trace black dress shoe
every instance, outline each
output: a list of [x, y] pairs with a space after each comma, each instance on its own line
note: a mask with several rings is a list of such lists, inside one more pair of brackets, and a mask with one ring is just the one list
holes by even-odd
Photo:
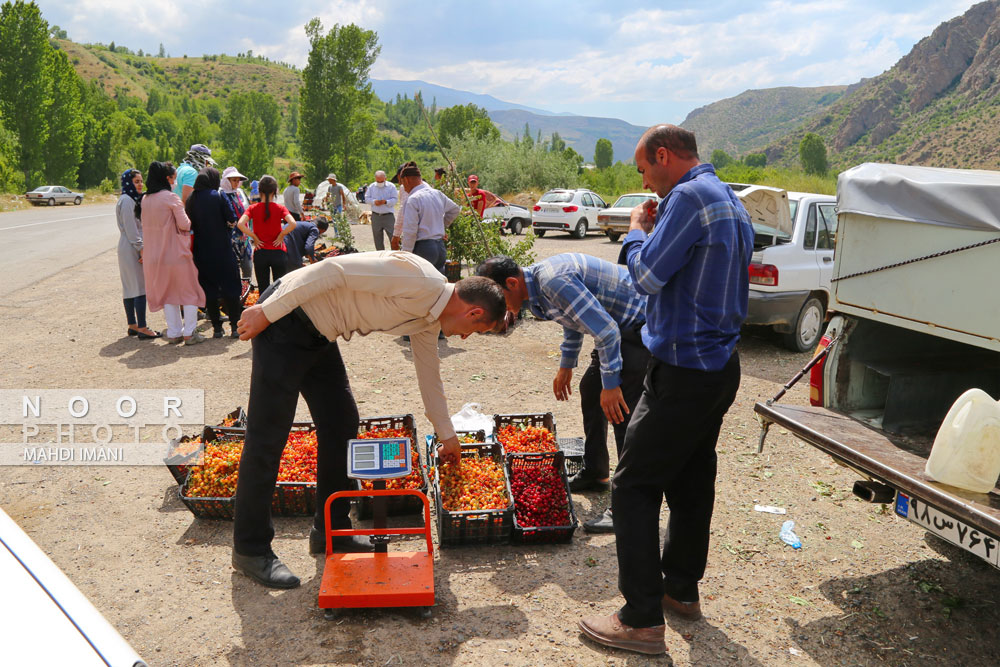
[[128, 327], [127, 331], [127, 335], [130, 336], [136, 336], [140, 333], [136, 330]]
[[224, 335], [223, 329], [220, 326], [220, 328], [213, 330], [213, 338], [218, 339], [222, 338]]
[[[374, 547], [368, 537], [356, 536], [332, 536], [332, 549], [334, 553], [359, 553], [374, 552]], [[310, 555], [325, 554], [326, 545], [325, 534], [314, 527], [310, 529], [309, 542]]]
[[612, 510], [609, 507], [604, 513], [583, 523], [583, 527], [586, 533], [614, 533], [614, 527]]
[[610, 481], [601, 481], [593, 474], [585, 468], [568, 479], [569, 487], [572, 492], [578, 492], [594, 490], [599, 491], [607, 491], [610, 487]]
[[232, 552], [232, 566], [238, 571], [268, 587], [282, 589], [290, 589], [300, 586], [300, 579], [296, 576], [273, 554], [266, 556], [247, 556]]

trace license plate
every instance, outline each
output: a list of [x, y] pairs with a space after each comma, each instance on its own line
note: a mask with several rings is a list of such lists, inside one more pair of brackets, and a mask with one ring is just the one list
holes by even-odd
[[981, 558], [996, 567], [1000, 569], [1000, 543], [994, 538], [940, 511], [917, 498], [909, 497], [902, 493], [898, 493], [895, 508], [896, 513], [903, 516], [932, 533]]

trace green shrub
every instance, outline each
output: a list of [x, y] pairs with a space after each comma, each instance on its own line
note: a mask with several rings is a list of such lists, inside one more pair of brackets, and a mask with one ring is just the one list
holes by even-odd
[[110, 194], [115, 192], [116, 188], [115, 184], [108, 178], [104, 178], [100, 183], [98, 187], [99, 191], [103, 194]]
[[448, 228], [446, 245], [448, 257], [466, 265], [471, 269], [489, 257], [496, 255], [509, 255], [520, 265], [525, 266], [535, 262], [536, 257], [532, 250], [536, 236], [530, 230], [521, 238], [514, 241], [507, 241], [500, 233], [500, 222], [489, 220], [480, 222], [477, 215], [466, 208]]

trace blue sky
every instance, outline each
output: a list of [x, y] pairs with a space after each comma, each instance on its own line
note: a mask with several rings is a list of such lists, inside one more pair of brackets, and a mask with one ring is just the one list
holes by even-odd
[[780, 86], [814, 86], [852, 83], [885, 71], [942, 22], [961, 15], [974, 3], [969, 0], [852, 0], [736, 2], [550, 2], [496, 2], [331, 0], [288, 3], [247, 1], [243, 3], [142, 2], [123, 3], [119, 0], [40, 0], [44, 18], [66, 30], [74, 41], [123, 44], [135, 50], [156, 51], [161, 42], [172, 56], [252, 51], [303, 67], [309, 47], [302, 26], [315, 15], [327, 26], [352, 22], [377, 32], [382, 49], [371, 75], [376, 79], [418, 79], [551, 111], [620, 118], [639, 125], [681, 121], [693, 109], [747, 90]]

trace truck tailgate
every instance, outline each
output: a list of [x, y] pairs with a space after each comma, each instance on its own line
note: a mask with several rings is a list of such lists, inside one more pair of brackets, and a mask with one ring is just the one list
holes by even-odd
[[931, 481], [924, 472], [926, 459], [901, 448], [883, 434], [848, 417], [822, 408], [788, 405], [768, 405], [758, 402], [753, 409], [764, 421], [777, 424], [846, 465], [905, 494], [915, 497], [987, 534], [1000, 538], [1000, 489], [994, 488], [990, 494], [977, 494]]

